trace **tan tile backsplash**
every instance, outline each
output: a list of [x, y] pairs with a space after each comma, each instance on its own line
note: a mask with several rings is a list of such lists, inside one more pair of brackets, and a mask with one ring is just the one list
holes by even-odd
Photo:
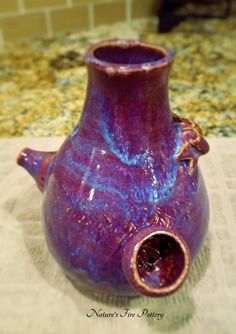
[[30, 9], [41, 8], [50, 7], [60, 5], [66, 5], [67, 1], [65, 0], [24, 0], [25, 5], [26, 9]]
[[0, 0], [0, 13], [4, 13], [8, 12], [17, 11], [18, 9], [18, 0]]
[[152, 15], [156, 15], [155, 4], [159, 0], [5, 0], [0, 0], [0, 41], [8, 41], [41, 36], [49, 36], [65, 32], [71, 32], [94, 28], [94, 26], [105, 24], [111, 24], [115, 22], [125, 21], [129, 22], [133, 18], [144, 17]]
[[44, 35], [47, 33], [46, 21], [45, 16], [43, 13], [31, 13], [33, 14], [29, 14], [14, 16], [9, 18], [5, 18], [1, 19], [0, 24], [1, 27], [4, 34], [4, 38], [7, 40], [14, 40], [22, 38], [27, 36], [28, 38], [37, 36]]
[[132, 0], [132, 10], [133, 18], [137, 18], [151, 16], [156, 14], [157, 16], [157, 8], [158, 2], [155, 0], [146, 0], [142, 1], [138, 0]]
[[95, 26], [103, 24], [111, 24], [114, 22], [126, 21], [126, 2], [124, 1], [111, 1], [113, 2], [103, 3], [98, 3], [94, 5], [94, 22]]
[[69, 31], [71, 32], [81, 30], [79, 29], [84, 29], [89, 28], [88, 10], [88, 6], [83, 5], [71, 8], [61, 9], [55, 10], [51, 12], [51, 16], [52, 28], [53, 32], [58, 33]]

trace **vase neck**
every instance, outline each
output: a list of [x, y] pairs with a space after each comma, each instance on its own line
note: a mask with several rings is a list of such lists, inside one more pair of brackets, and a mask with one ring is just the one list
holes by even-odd
[[[132, 64], [122, 64], [107, 63], [103, 66], [99, 63], [88, 60], [88, 86], [87, 95], [84, 112], [87, 122], [91, 122], [98, 129], [108, 143], [120, 151], [132, 154], [136, 154], [150, 146], [151, 142], [156, 142], [162, 140], [168, 132], [171, 120], [171, 116], [168, 98], [168, 77], [171, 65], [170, 61], [161, 62], [156, 60], [156, 62]], [[110, 57], [108, 49], [105, 57]], [[161, 57], [160, 50], [156, 57]], [[144, 58], [151, 55], [143, 54]], [[114, 53], [114, 49], [109, 51]]]

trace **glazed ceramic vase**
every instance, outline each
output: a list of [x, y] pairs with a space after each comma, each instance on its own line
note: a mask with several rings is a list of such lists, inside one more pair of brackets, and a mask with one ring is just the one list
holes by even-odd
[[111, 40], [96, 44], [89, 48], [85, 56], [88, 72], [87, 94], [81, 119], [78, 124], [57, 152], [42, 152], [25, 148], [18, 157], [18, 164], [24, 167], [35, 179], [39, 188], [43, 193], [43, 204], [42, 215], [46, 241], [51, 252], [66, 273], [76, 285], [101, 292], [131, 296], [139, 294], [155, 297], [171, 294], [181, 286], [187, 276], [191, 262], [199, 250], [207, 230], [208, 222], [208, 199], [202, 176], [197, 164], [199, 156], [208, 152], [209, 147], [199, 127], [193, 122], [171, 113], [168, 98], [168, 78], [174, 56], [166, 49], [157, 45], [131, 40]]

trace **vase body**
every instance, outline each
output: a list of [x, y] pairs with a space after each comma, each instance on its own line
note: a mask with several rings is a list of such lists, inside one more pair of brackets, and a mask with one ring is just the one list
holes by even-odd
[[150, 296], [161, 296], [174, 292], [182, 283], [187, 276], [190, 262], [198, 252], [207, 230], [208, 220], [208, 199], [202, 176], [197, 164], [198, 157], [208, 151], [208, 146], [196, 124], [171, 113], [168, 100], [168, 79], [173, 57], [169, 51], [158, 46], [134, 41], [116, 40], [100, 43], [93, 46], [87, 51], [86, 60], [88, 71], [88, 88], [82, 116], [79, 123], [57, 152], [38, 152], [26, 149], [19, 156], [18, 163], [25, 167], [34, 177], [43, 193], [43, 207], [42, 214], [46, 241], [53, 255], [69, 277], [78, 285], [101, 292], [124, 295], [144, 294]]

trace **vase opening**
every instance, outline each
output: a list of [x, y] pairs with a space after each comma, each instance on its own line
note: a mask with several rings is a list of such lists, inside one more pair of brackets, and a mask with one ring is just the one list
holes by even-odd
[[111, 63], [123, 65], [138, 64], [142, 64], [159, 61], [166, 56], [161, 50], [157, 50], [141, 46], [129, 46], [125, 47], [119, 46], [105, 46], [99, 48], [94, 51], [94, 56], [100, 60]]
[[122, 40], [110, 40], [103, 42], [99, 43], [88, 49], [85, 59], [88, 64], [97, 65], [100, 69], [102, 68], [106, 70], [108, 67], [108, 73], [112, 67], [120, 71], [125, 71], [140, 70], [140, 69], [161, 67], [171, 63], [173, 59], [173, 56], [170, 51], [162, 47], [157, 45], [139, 41], [120, 39]]

